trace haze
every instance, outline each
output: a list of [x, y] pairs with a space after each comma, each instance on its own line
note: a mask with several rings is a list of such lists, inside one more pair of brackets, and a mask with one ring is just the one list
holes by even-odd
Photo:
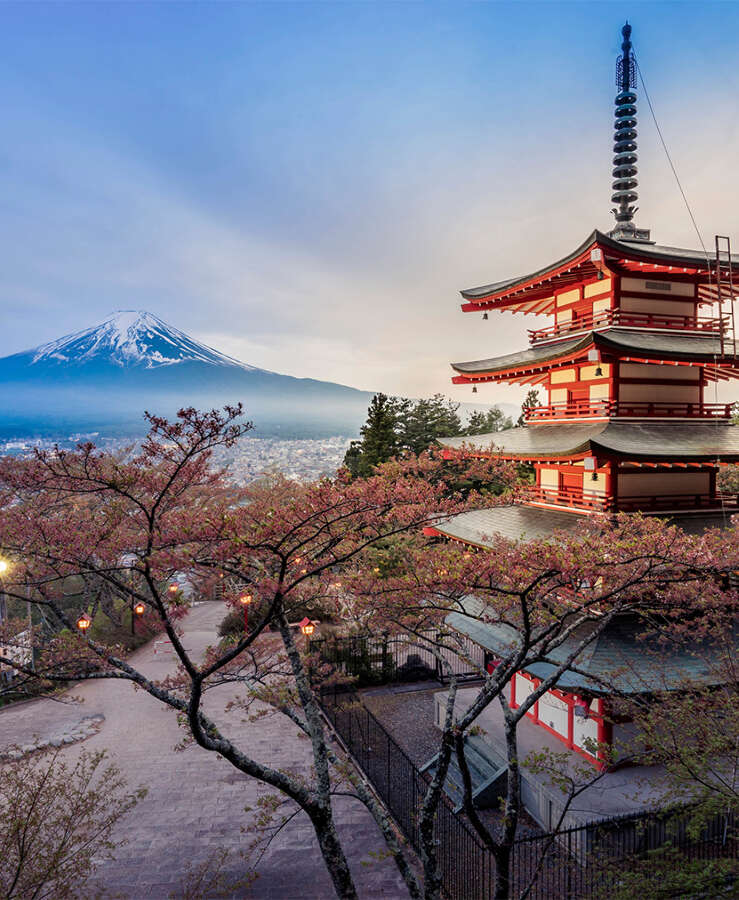
[[[499, 315], [487, 322], [459, 311], [458, 289], [534, 270], [573, 249], [595, 227], [608, 231], [614, 67], [625, 13], [634, 26], [633, 41], [661, 125], [707, 244], [736, 228], [739, 66], [737, 4], [388, 4], [3, 4], [0, 86], [4, 123], [0, 172], [3, 318], [0, 355], [10, 354], [90, 325], [117, 308], [147, 309], [212, 346], [257, 367], [415, 397], [439, 391], [470, 401], [469, 389], [452, 388], [448, 363], [520, 349], [534, 320]], [[693, 247], [699, 245], [639, 90], [640, 224], [660, 243]], [[518, 388], [488, 386], [476, 396], [483, 402], [521, 400]]]

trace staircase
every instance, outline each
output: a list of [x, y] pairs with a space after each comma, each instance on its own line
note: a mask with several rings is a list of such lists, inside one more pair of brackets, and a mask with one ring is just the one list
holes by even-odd
[[[479, 737], [467, 735], [464, 740], [465, 756], [470, 773], [472, 785], [472, 803], [478, 808], [488, 808], [495, 805], [505, 791], [507, 771], [507, 762], [501, 754]], [[463, 809], [464, 793], [462, 776], [458, 766], [456, 753], [452, 752], [443, 789], [454, 804], [454, 812], [458, 813]], [[436, 770], [439, 753], [421, 767], [421, 772], [433, 775]]]

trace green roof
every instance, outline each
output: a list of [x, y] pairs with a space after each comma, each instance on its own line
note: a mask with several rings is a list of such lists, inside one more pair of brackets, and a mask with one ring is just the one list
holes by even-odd
[[[645, 625], [635, 616], [621, 616], [613, 619], [601, 634], [585, 647], [573, 665], [586, 674], [566, 670], [556, 682], [559, 689], [574, 691], [586, 690], [606, 695], [610, 691], [601, 682], [624, 694], [652, 693], [664, 690], [673, 690], [688, 682], [694, 685], [707, 686], [721, 683], [719, 676], [712, 668], [712, 663], [717, 657], [716, 647], [707, 642], [695, 640], [670, 652], [658, 652], [652, 642], [638, 636], [645, 631]], [[446, 620], [449, 625], [495, 655], [502, 657], [510, 653], [520, 641], [514, 628], [503, 623], [483, 622], [462, 613], [448, 614]], [[548, 662], [539, 662], [523, 667], [532, 676], [542, 679], [550, 676], [594, 629], [598, 623], [583, 623], [558, 647], [551, 652]], [[464, 600], [464, 607], [480, 616], [485, 607], [478, 598], [471, 597]]]

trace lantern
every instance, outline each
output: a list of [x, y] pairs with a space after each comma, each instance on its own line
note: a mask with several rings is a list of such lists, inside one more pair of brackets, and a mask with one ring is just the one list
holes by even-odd
[[140, 601], [134, 605], [134, 613], [138, 616], [143, 616], [145, 610], [145, 606], [143, 602]]
[[172, 594], [176, 593], [179, 589], [179, 585], [175, 583], [171, 583], [168, 587], [168, 591], [171, 595]]
[[249, 605], [252, 601], [253, 598], [251, 594], [245, 593], [239, 596], [239, 603], [245, 606]]
[[76, 627], [84, 634], [91, 625], [91, 620], [88, 615], [83, 613], [79, 617], [76, 622]]
[[302, 633], [307, 636], [310, 636], [314, 633], [315, 627], [314, 623], [306, 616], [299, 624]]

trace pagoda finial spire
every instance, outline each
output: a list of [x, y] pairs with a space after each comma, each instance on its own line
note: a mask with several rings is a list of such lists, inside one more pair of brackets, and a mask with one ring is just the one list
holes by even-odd
[[615, 121], [613, 171], [612, 197], [610, 201], [618, 205], [612, 210], [617, 224], [609, 236], [621, 240], [649, 241], [649, 230], [639, 229], [632, 222], [638, 208], [633, 205], [639, 197], [636, 191], [637, 184], [636, 123], [636, 65], [630, 38], [632, 29], [627, 20], [622, 29], [622, 54], [618, 57], [616, 69], [616, 80], [618, 91], [615, 100]]

